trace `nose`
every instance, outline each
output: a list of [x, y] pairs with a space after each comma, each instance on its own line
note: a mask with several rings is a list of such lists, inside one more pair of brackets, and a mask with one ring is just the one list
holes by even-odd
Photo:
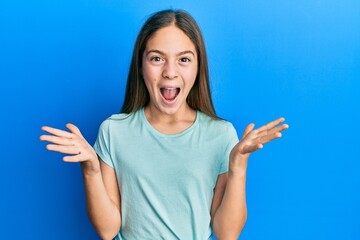
[[177, 78], [178, 74], [178, 71], [176, 63], [173, 63], [169, 61], [165, 63], [163, 69], [162, 75], [164, 78], [171, 79]]

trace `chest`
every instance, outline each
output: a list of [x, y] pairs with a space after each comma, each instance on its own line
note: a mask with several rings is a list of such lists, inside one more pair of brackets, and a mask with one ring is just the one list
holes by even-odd
[[176, 138], [158, 138], [150, 136], [145, 137], [145, 139], [143, 134], [142, 137], [136, 136], [116, 141], [118, 143], [112, 147], [115, 165], [120, 182], [139, 182], [167, 187], [189, 186], [193, 184], [206, 184], [211, 186], [215, 186], [221, 157], [221, 151], [214, 147], [216, 139], [210, 139], [206, 140], [198, 137]]

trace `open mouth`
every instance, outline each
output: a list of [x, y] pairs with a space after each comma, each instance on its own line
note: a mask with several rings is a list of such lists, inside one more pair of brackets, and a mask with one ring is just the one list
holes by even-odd
[[180, 88], [160, 88], [160, 90], [161, 94], [166, 101], [171, 102], [175, 100], [178, 95], [180, 91]]

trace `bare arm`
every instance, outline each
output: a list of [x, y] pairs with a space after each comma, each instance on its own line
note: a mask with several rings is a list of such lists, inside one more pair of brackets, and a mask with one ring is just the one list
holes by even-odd
[[100, 166], [101, 172], [94, 174], [88, 174], [83, 166], [82, 169], [86, 195], [87, 209], [88, 215], [96, 231], [97, 231], [101, 238], [106, 239], [113, 239], [120, 230], [121, 224], [121, 215], [120, 211], [121, 201], [114, 169], [105, 164], [101, 159], [100, 162]]
[[214, 233], [218, 240], [234, 240], [238, 238], [246, 222], [247, 216], [246, 200], [245, 191], [245, 187], [246, 175], [235, 175], [230, 173], [225, 173], [219, 176], [215, 190], [213, 202], [212, 207], [212, 224]]
[[46, 147], [49, 150], [66, 154], [70, 154], [70, 156], [66, 156], [62, 159], [67, 162], [80, 162], [83, 175], [85, 190], [86, 194], [87, 210], [90, 219], [101, 238], [106, 239], [112, 239], [119, 232], [121, 225], [121, 214], [120, 212], [121, 200], [114, 169], [106, 165], [102, 160], [98, 158], [94, 150], [84, 138], [78, 128], [72, 124], [68, 124], [66, 125], [70, 132], [65, 131], [49, 127], [42, 127], [42, 130], [53, 135], [42, 135], [39, 140], [50, 142]]
[[230, 154], [229, 170], [228, 174], [219, 175], [215, 190], [211, 212], [213, 230], [218, 240], [225, 240], [238, 239], [239, 236], [245, 224], [247, 218], [246, 197], [245, 193], [247, 164], [250, 153], [262, 148], [263, 145], [277, 138], [281, 137], [281, 131], [287, 129], [288, 125], [284, 124], [276, 126], [285, 120], [282, 117], [255, 130], [253, 130], [255, 124], [248, 124], [240, 141], [232, 150]]

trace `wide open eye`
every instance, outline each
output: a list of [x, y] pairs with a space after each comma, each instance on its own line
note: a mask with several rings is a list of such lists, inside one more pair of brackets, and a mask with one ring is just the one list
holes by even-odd
[[180, 57], [180, 62], [185, 63], [192, 61], [190, 59], [186, 57], [182, 57], [181, 59]]
[[156, 62], [158, 62], [162, 61], [162, 58], [157, 56], [153, 56], [155, 57], [151, 57], [150, 60]]

